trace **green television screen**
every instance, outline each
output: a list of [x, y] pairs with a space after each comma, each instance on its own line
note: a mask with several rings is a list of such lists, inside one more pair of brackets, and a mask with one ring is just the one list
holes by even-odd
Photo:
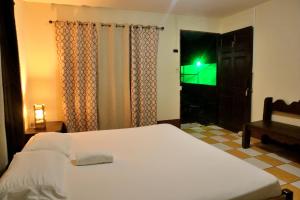
[[191, 65], [187, 65], [181, 66], [181, 83], [197, 84], [213, 86], [216, 86], [216, 82], [217, 70], [216, 72], [217, 67], [216, 63], [205, 64], [200, 61], [196, 61]]

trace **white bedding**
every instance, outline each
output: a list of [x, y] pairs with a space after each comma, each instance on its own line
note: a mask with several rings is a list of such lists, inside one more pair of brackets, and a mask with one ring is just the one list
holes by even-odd
[[195, 138], [170, 125], [157, 125], [139, 128], [76, 133], [69, 134], [72, 136], [72, 151], [89, 150], [110, 152], [114, 157], [114, 162], [109, 164], [94, 165], [86, 166], [78, 166], [68, 165], [67, 173], [67, 182], [70, 200], [81, 200], [85, 199], [90, 200], [218, 200], [233, 199], [254, 200], [266, 199], [272, 197], [279, 196], [281, 192], [277, 179], [271, 175], [245, 162]]

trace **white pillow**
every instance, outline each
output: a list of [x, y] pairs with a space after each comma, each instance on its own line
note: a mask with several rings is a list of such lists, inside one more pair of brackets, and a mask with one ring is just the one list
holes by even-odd
[[71, 139], [71, 137], [67, 134], [63, 133], [51, 132], [43, 132], [35, 135], [28, 141], [23, 150], [23, 151], [27, 151], [46, 150], [50, 150], [60, 152], [68, 156], [70, 155]]
[[52, 151], [44, 150], [39, 151], [23, 152], [16, 153], [7, 171], [3, 175], [0, 180], [0, 199], [7, 200], [25, 200], [23, 199], [38, 200], [56, 200], [67, 199], [66, 195], [65, 186], [65, 170], [68, 159], [60, 153]]

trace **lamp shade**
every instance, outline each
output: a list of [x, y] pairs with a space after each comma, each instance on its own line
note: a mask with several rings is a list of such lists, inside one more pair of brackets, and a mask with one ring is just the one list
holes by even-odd
[[45, 105], [43, 104], [34, 104], [34, 112], [35, 128], [38, 129], [42, 129], [46, 128], [45, 111]]

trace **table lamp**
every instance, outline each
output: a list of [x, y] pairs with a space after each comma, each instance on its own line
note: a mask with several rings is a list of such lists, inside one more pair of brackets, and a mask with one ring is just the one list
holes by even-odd
[[45, 105], [43, 104], [34, 104], [34, 116], [35, 128], [38, 129], [44, 129], [46, 128], [45, 111]]

